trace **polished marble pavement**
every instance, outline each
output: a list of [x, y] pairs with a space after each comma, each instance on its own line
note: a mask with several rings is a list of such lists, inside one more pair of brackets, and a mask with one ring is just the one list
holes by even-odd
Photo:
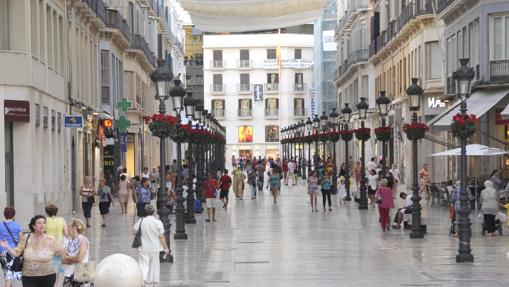
[[[509, 236], [483, 237], [480, 233], [480, 223], [472, 213], [473, 229], [472, 247], [476, 262], [459, 264], [455, 262], [459, 239], [448, 236], [449, 222], [448, 212], [445, 208], [424, 206], [423, 215], [429, 231], [424, 239], [409, 239], [410, 231], [394, 230], [384, 233], [379, 229], [377, 208], [359, 211], [355, 202], [340, 204], [335, 197], [332, 211], [312, 213], [304, 185], [292, 187], [283, 187], [278, 203], [274, 205], [268, 190], [256, 199], [232, 200], [228, 210], [220, 209], [217, 214], [217, 222], [206, 223], [203, 215], [197, 215], [197, 224], [186, 226], [189, 239], [185, 241], [170, 242], [175, 263], [162, 265], [161, 286], [374, 286], [509, 286]], [[132, 239], [131, 229], [134, 219], [133, 203], [127, 215], [121, 215], [118, 205], [114, 205], [107, 228], [100, 228], [98, 211], [95, 210], [93, 227], [86, 234], [91, 240], [91, 259], [96, 260], [114, 253], [124, 253], [137, 258], [137, 252], [130, 247]], [[173, 223], [172, 234], [175, 228]]]

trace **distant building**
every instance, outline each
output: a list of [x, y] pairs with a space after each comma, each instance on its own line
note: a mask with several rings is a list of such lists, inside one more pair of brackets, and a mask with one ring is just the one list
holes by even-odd
[[204, 52], [204, 82], [205, 108], [212, 112], [222, 125], [226, 127], [227, 141], [226, 158], [242, 156], [251, 157], [266, 156], [277, 157], [281, 156], [279, 140], [281, 128], [300, 121], [305, 121], [310, 104], [309, 91], [313, 84], [313, 41], [312, 26], [305, 25], [283, 30], [279, 35], [277, 31], [220, 35], [205, 35], [203, 44]]

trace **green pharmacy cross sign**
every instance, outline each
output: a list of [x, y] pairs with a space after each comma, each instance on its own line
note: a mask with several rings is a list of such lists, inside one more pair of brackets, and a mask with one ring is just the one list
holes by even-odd
[[117, 122], [117, 126], [119, 130], [120, 133], [126, 133], [127, 128], [131, 127], [131, 123], [124, 115], [120, 116], [118, 121]]
[[124, 96], [118, 104], [118, 107], [121, 111], [126, 112], [132, 105], [133, 104], [129, 101], [128, 101]]

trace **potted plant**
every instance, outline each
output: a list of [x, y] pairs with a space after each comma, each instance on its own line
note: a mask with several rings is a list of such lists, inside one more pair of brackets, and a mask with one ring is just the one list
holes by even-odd
[[153, 135], [160, 138], [165, 138], [171, 135], [174, 129], [176, 124], [178, 121], [176, 117], [169, 115], [154, 114], [154, 115], [145, 118], [145, 121]]
[[353, 139], [353, 136], [354, 130], [343, 130], [339, 133], [341, 134], [341, 139], [346, 142], [347, 142]]

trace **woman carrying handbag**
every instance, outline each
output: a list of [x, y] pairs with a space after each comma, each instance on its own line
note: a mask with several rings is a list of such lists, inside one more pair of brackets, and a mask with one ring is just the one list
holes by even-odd
[[[6, 240], [11, 248], [15, 248], [19, 242], [21, 237], [21, 227], [14, 220], [15, 213], [15, 209], [11, 207], [6, 207], [4, 210], [4, 214], [5, 220], [0, 225], [0, 239]], [[12, 287], [12, 281], [21, 280], [22, 277], [21, 270], [15, 271], [16, 268], [15, 263], [15, 257], [9, 255], [6, 249], [0, 247], [0, 261], [4, 274], [5, 283], [4, 286], [7, 287]]]
[[95, 275], [95, 267], [93, 263], [89, 261], [89, 241], [83, 234], [86, 229], [85, 225], [80, 219], [73, 218], [70, 223], [69, 230], [70, 240], [67, 242], [66, 249], [68, 257], [62, 260], [64, 267], [64, 287], [87, 287], [94, 286], [93, 282]]

